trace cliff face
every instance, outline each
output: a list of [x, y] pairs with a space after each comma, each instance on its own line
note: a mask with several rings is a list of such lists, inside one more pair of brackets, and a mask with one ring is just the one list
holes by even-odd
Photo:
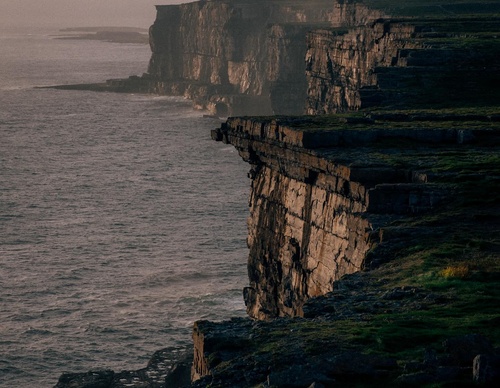
[[413, 141], [427, 143], [464, 143], [475, 137], [469, 130], [450, 130], [397, 124], [395, 129], [374, 116], [345, 119], [339, 118], [256, 119], [232, 118], [213, 136], [234, 145], [244, 160], [252, 164], [248, 246], [250, 250], [248, 267], [250, 284], [244, 291], [248, 314], [258, 320], [279, 316], [301, 316], [304, 303], [309, 299], [332, 291], [336, 281], [346, 274], [353, 273], [370, 266], [369, 253], [382, 242], [378, 227], [402, 215], [419, 214], [438, 206], [449, 193], [449, 189], [430, 183], [427, 175], [411, 168], [396, 168], [384, 160], [392, 158], [385, 147], [375, 145], [387, 141]]
[[[289, 167], [303, 170], [304, 175], [290, 174], [262, 165], [253, 180], [250, 201], [249, 233], [248, 242], [250, 248], [249, 267], [250, 287], [245, 288], [245, 301], [249, 315], [259, 319], [285, 315], [292, 316], [302, 315], [302, 304], [311, 297], [321, 295], [331, 291], [335, 280], [339, 279], [342, 275], [360, 270], [366, 253], [371, 248], [370, 234], [371, 224], [357, 215], [366, 208], [365, 201], [366, 188], [358, 183], [346, 180], [349, 171], [340, 171], [326, 180], [325, 176], [311, 177], [317, 174], [303, 167], [295, 166]], [[312, 183], [317, 177], [319, 184]], [[352, 186], [353, 194], [347, 192]]]
[[497, 34], [500, 29], [500, 22], [497, 18], [481, 17], [457, 17], [445, 19], [404, 19], [400, 20], [380, 19], [366, 26], [346, 30], [332, 29], [315, 30], [308, 34], [308, 49], [306, 54], [308, 89], [307, 114], [323, 114], [344, 112], [379, 106], [404, 107], [450, 107], [475, 101], [479, 104], [494, 104], [499, 99], [498, 88], [500, 81], [498, 71], [500, 64]]
[[378, 11], [370, 11], [364, 6], [355, 2], [327, 0], [318, 0], [303, 2], [290, 0], [278, 1], [221, 0], [217, 1], [204, 1], [172, 6], [157, 6], [157, 18], [150, 30], [150, 44], [153, 52], [148, 71], [148, 78], [151, 82], [151, 91], [162, 94], [180, 94], [192, 99], [197, 107], [207, 109], [222, 116], [248, 114], [301, 114], [304, 110], [307, 89], [304, 60], [306, 49], [305, 39], [307, 32], [319, 26], [336, 27], [361, 23], [381, 15]]
[[[158, 6], [157, 18], [150, 31], [152, 54], [148, 72], [155, 80], [154, 91], [163, 94], [182, 94], [193, 100], [197, 107], [207, 109], [219, 115], [230, 115], [248, 113], [272, 114], [275, 110], [272, 103], [277, 90], [287, 88], [300, 91], [295, 101], [291, 99], [276, 109], [283, 113], [297, 112], [302, 109], [305, 98], [305, 76], [297, 71], [305, 51], [305, 44], [297, 45], [298, 37], [306, 33], [299, 28], [286, 29], [275, 24], [308, 16], [299, 11], [287, 10], [276, 12], [277, 2], [214, 1], [208, 2], [203, 1], [176, 6]], [[293, 78], [289, 76], [290, 71], [299, 77]]]
[[320, 114], [342, 112], [359, 109], [367, 105], [367, 98], [362, 98], [363, 91], [376, 92], [378, 81], [375, 71], [375, 67], [401, 66], [401, 50], [422, 48], [422, 44], [417, 41], [411, 39], [415, 31], [415, 26], [399, 23], [392, 23], [381, 20], [369, 27], [365, 27], [348, 30], [317, 30], [308, 34], [308, 50], [306, 56], [308, 84], [307, 114]]

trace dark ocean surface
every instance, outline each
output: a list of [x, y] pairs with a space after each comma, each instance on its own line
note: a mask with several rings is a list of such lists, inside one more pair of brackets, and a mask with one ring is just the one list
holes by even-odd
[[76, 40], [57, 40], [52, 36], [56, 31], [30, 31], [0, 30], [0, 234], [0, 387], [51, 387], [63, 371], [82, 372], [93, 368], [132, 369], [143, 368], [154, 351], [166, 347], [183, 347], [191, 343], [191, 325], [197, 319], [218, 320], [245, 315], [241, 289], [247, 284], [246, 265], [247, 167], [232, 147], [211, 141], [209, 132], [220, 121], [204, 118], [184, 99], [146, 95], [100, 93], [33, 88], [39, 86], [68, 83], [95, 82], [146, 72], [149, 54], [149, 46]]

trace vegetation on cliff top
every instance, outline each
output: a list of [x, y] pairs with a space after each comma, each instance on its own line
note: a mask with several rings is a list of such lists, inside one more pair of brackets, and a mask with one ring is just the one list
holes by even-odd
[[[354, 354], [352, 367], [347, 375], [338, 372], [337, 381], [360, 387], [393, 382], [402, 371], [410, 376], [413, 368], [420, 373], [422, 364], [431, 376], [445, 365], [455, 365], [450, 360], [458, 350], [450, 347], [450, 339], [473, 335], [485, 336], [495, 346], [500, 346], [500, 261], [500, 237], [498, 183], [478, 187], [473, 196], [482, 196], [483, 201], [474, 201], [460, 196], [441, 211], [416, 219], [400, 219], [384, 231], [389, 244], [378, 255], [382, 254], [385, 263], [373, 270], [347, 276], [337, 284], [337, 290], [316, 302], [319, 313], [311, 313], [308, 319], [280, 319], [273, 322], [253, 324], [248, 341], [220, 343], [210, 357], [214, 380], [233, 381], [244, 364], [251, 370], [260, 364], [270, 367], [263, 372], [286, 370], [305, 364], [313, 376], [323, 365], [347, 354]], [[472, 378], [472, 358], [460, 361], [462, 369], [445, 383], [433, 382], [430, 376], [425, 384], [409, 379], [401, 384], [405, 386], [468, 386]], [[382, 374], [369, 375], [360, 364], [360, 355], [368, 355], [367, 363], [388, 358], [397, 364]]]
[[357, 0], [367, 5], [372, 8], [381, 9], [390, 14], [396, 16], [408, 16], [419, 17], [424, 16], [428, 17], [430, 16], [451, 17], [460, 15], [491, 14], [500, 14], [500, 4], [494, 0], [478, 0], [474, 1], [468, 0], [445, 0], [441, 1], [433, 0], [406, 0], [402, 1], [392, 0]]

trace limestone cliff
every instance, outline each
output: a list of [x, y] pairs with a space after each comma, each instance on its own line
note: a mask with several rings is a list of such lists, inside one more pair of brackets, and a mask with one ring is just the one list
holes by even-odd
[[304, 111], [307, 87], [304, 60], [306, 49], [306, 32], [319, 27], [335, 27], [364, 23], [383, 14], [369, 9], [358, 2], [331, 0], [317, 0], [304, 2], [289, 0], [254, 1], [244, 0], [216, 0], [166, 6], [157, 6], [157, 18], [150, 30], [150, 42], [152, 53], [147, 76], [151, 83], [150, 90], [161, 94], [181, 94], [193, 100], [196, 107], [206, 109], [222, 116], [248, 114], [300, 114]]
[[436, 208], [450, 192], [450, 188], [430, 183], [427, 174], [419, 172], [418, 167], [396, 168], [385, 161], [383, 154], [390, 151], [382, 144], [387, 141], [416, 141], [422, 143], [465, 143], [476, 137], [479, 132], [457, 127], [449, 130], [420, 123], [418, 118], [410, 124], [386, 122], [383, 115], [369, 117], [337, 118], [292, 118], [270, 119], [232, 118], [213, 136], [234, 145], [244, 160], [252, 165], [251, 175], [250, 214], [248, 219], [249, 273], [250, 286], [245, 289], [245, 302], [250, 316], [261, 320], [278, 316], [302, 316], [302, 305], [309, 299], [332, 291], [336, 281], [346, 274], [356, 272], [369, 266], [367, 254], [381, 242], [379, 228], [390, 219], [407, 214], [418, 214]]
[[182, 94], [194, 101], [196, 107], [208, 109], [217, 114], [225, 116], [246, 113], [259, 113], [268, 114], [276, 112], [284, 114], [303, 112], [306, 88], [303, 61], [306, 47], [304, 38], [310, 23], [322, 21], [327, 22], [332, 12], [332, 1], [316, 0], [311, 2], [227, 0], [223, 1], [203, 1], [173, 6], [157, 6], [157, 18], [150, 30], [150, 41], [152, 52], [148, 73], [153, 80], [153, 91], [162, 94]]
[[[498, 378], [498, 357], [493, 345], [484, 335], [497, 342], [500, 338], [494, 315], [500, 312], [488, 295], [466, 292], [473, 283], [488, 290], [499, 282], [499, 178], [500, 114], [497, 108], [458, 113], [449, 111], [396, 112], [380, 111], [342, 116], [309, 116], [290, 118], [231, 118], [218, 130], [212, 132], [213, 138], [234, 145], [243, 159], [250, 163], [251, 188], [248, 244], [250, 249], [248, 265], [250, 285], [244, 290], [248, 314], [257, 321], [240, 319], [221, 323], [196, 322], [193, 334], [195, 349], [192, 378], [201, 380], [194, 386], [246, 387], [265, 382], [270, 386], [289, 387], [307, 387], [314, 383], [331, 386], [355, 383], [364, 387], [460, 382], [472, 382], [474, 360], [483, 352], [493, 365], [488, 373], [475, 363], [474, 379], [491, 382]], [[430, 346], [422, 360], [423, 346]], [[479, 238], [482, 246], [472, 247]]]
[[306, 55], [308, 87], [307, 114], [337, 113], [381, 106], [402, 107], [450, 107], [462, 104], [490, 104], [498, 101], [500, 59], [497, 34], [500, 29], [500, 20], [495, 17], [461, 17], [455, 16], [442, 19], [380, 19], [367, 26], [345, 29], [325, 29], [311, 31], [308, 35], [308, 49]]

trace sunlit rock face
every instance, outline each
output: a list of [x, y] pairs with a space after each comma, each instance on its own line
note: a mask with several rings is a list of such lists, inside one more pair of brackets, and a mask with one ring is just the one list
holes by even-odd
[[305, 137], [303, 133], [272, 121], [266, 123], [249, 119], [230, 119], [228, 141], [236, 147], [244, 159], [253, 165], [251, 173], [250, 215], [248, 219], [248, 245], [250, 249], [248, 268], [250, 284], [244, 291], [247, 311], [253, 318], [264, 319], [276, 316], [301, 316], [303, 303], [311, 297], [322, 295], [332, 290], [334, 282], [347, 273], [359, 271], [362, 267], [366, 254], [372, 245], [371, 224], [363, 215], [367, 208], [369, 185], [352, 178], [351, 168], [327, 160], [301, 147], [314, 147], [314, 142]]
[[[246, 288], [245, 295], [249, 315], [262, 320], [271, 316], [302, 316], [301, 307], [308, 298], [325, 294], [333, 289], [333, 283], [346, 273], [358, 272], [362, 267], [365, 256], [371, 245], [370, 236], [371, 224], [360, 216], [366, 208], [367, 187], [348, 180], [349, 169], [338, 169], [335, 175], [326, 176], [323, 172], [312, 178], [308, 169], [304, 169], [293, 177], [268, 167], [262, 167], [253, 180], [250, 201], [249, 232], [248, 243], [250, 248], [249, 263], [250, 287]], [[298, 160], [293, 160], [290, 167], [294, 168]]]
[[[292, 125], [287, 124], [286, 119], [230, 118], [221, 133], [213, 135], [235, 146], [244, 160], [253, 165], [250, 174], [252, 181], [249, 205], [248, 232], [249, 259], [248, 268], [250, 285], [243, 290], [248, 314], [258, 320], [279, 316], [302, 316], [302, 305], [309, 299], [332, 291], [336, 281], [346, 274], [357, 272], [365, 266], [368, 252], [380, 239], [370, 214], [418, 212], [427, 203], [431, 206], [428, 197], [434, 195], [437, 204], [440, 195], [421, 192], [413, 187], [397, 185], [410, 182], [407, 172], [373, 165], [361, 153], [343, 150], [340, 144], [366, 144], [378, 136], [367, 131], [341, 133], [332, 131], [330, 138], [321, 133], [293, 128], [301, 125], [300, 119], [291, 119]], [[410, 195], [415, 198], [411, 209], [408, 205]]]
[[[243, 159], [251, 165], [249, 175], [252, 181], [249, 203], [248, 232], [249, 257], [248, 262], [249, 285], [243, 292], [248, 314], [253, 318], [261, 320], [282, 316], [289, 317], [304, 315], [303, 307], [307, 301], [333, 291], [336, 283], [345, 275], [374, 268], [385, 260], [384, 247], [400, 238], [388, 227], [396, 220], [410, 216], [417, 216], [437, 209], [453, 196], [454, 186], [449, 184], [445, 176], [422, 167], [427, 163], [432, 166], [437, 147], [448, 150], [463, 148], [465, 144], [497, 142], [494, 132], [487, 128], [470, 128], [465, 120], [472, 116], [451, 114], [413, 114], [371, 113], [364, 116], [326, 116], [230, 118], [220, 129], [212, 131], [212, 138], [234, 145]], [[418, 147], [404, 148], [404, 164], [399, 159], [402, 145], [417, 143]], [[484, 123], [494, 123], [496, 116], [474, 117]]]

